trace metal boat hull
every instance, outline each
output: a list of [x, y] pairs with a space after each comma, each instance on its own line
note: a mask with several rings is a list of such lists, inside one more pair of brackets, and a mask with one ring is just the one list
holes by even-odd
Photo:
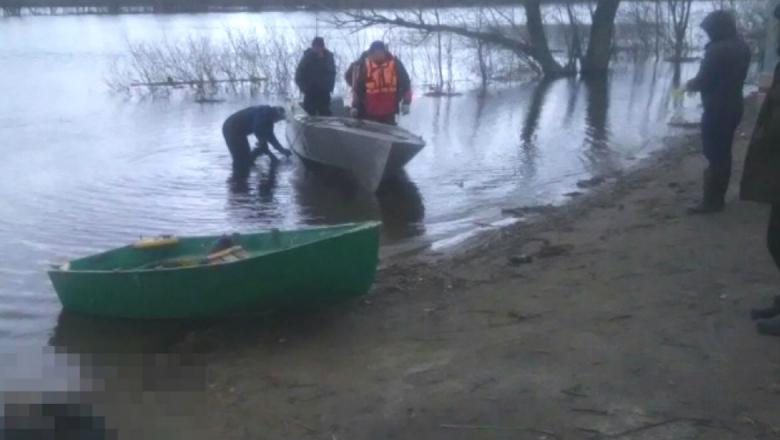
[[425, 145], [422, 139], [398, 127], [343, 117], [313, 117], [297, 114], [288, 120], [286, 134], [289, 145], [294, 152], [305, 160], [347, 171], [360, 185], [371, 191], [376, 191], [383, 179], [402, 169]]

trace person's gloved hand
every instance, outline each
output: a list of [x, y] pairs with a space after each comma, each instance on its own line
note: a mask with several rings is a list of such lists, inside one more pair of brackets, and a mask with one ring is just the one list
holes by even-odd
[[263, 154], [262, 150], [258, 147], [259, 148], [254, 148], [250, 153], [250, 159], [253, 163], [254, 162]]
[[698, 85], [696, 80], [695, 79], [691, 79], [685, 83], [685, 87], [684, 88], [686, 93], [691, 94], [695, 93], [697, 90]]
[[257, 142], [254, 149], [250, 152], [251, 159], [254, 160], [265, 154], [269, 154], [270, 152], [268, 150], [267, 146], [262, 145], [258, 142]]
[[410, 112], [410, 104], [408, 103], [403, 103], [401, 106], [401, 114], [404, 115], [408, 115]]

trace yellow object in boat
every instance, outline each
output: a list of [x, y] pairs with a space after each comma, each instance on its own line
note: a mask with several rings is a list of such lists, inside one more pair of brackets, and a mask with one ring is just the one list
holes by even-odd
[[142, 238], [134, 243], [133, 246], [138, 249], [154, 248], [168, 246], [173, 245], [178, 243], [178, 238], [173, 236], [167, 235], [156, 237]]
[[241, 246], [234, 246], [227, 249], [210, 254], [207, 257], [208, 262], [212, 263], [225, 258], [228, 257], [242, 258], [248, 255], [246, 252]]

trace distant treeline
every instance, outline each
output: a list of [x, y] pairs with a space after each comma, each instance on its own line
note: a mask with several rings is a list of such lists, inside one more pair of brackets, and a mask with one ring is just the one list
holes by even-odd
[[[281, 10], [309, 10], [313, 11], [332, 9], [445, 7], [496, 5], [520, 5], [523, 0], [438, 0], [0, 0], [0, 16], [41, 15], [92, 14], [162, 13], [182, 13]], [[588, 0], [541, 0], [542, 4], [588, 3]], [[696, 2], [712, 2], [718, 0], [692, 0]], [[644, 0], [622, 0], [627, 3], [643, 1]]]
[[[474, 0], [0, 0], [0, 14], [5, 16], [34, 15], [99, 14], [152, 13], [183, 13], [206, 12], [282, 10], [313, 10], [360, 8], [405, 8], [471, 6], [488, 3], [492, 5], [519, 4], [521, 0], [492, 0], [475, 2]], [[542, 0], [542, 3], [564, 3], [578, 0]]]
[[[464, 0], [0, 0], [0, 10], [7, 16], [26, 14], [40, 15], [73, 14], [167, 13], [237, 11], [290, 10], [315, 10], [371, 7], [392, 8], [402, 8], [426, 6], [464, 6], [473, 5], [474, 1]], [[497, 0], [491, 4], [508, 4], [514, 2]]]

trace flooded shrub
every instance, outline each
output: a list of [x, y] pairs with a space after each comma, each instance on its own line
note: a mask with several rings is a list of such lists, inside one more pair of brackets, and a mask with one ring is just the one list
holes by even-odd
[[107, 80], [109, 88], [118, 92], [157, 95], [169, 95], [176, 89], [189, 89], [201, 98], [209, 98], [221, 93], [242, 93], [287, 96], [293, 91], [295, 69], [300, 55], [307, 45], [302, 41], [291, 41], [282, 37], [260, 38], [257, 34], [226, 31], [223, 39], [217, 40], [211, 37], [190, 37], [181, 41], [143, 42], [128, 42], [127, 53], [115, 61], [110, 70]]

